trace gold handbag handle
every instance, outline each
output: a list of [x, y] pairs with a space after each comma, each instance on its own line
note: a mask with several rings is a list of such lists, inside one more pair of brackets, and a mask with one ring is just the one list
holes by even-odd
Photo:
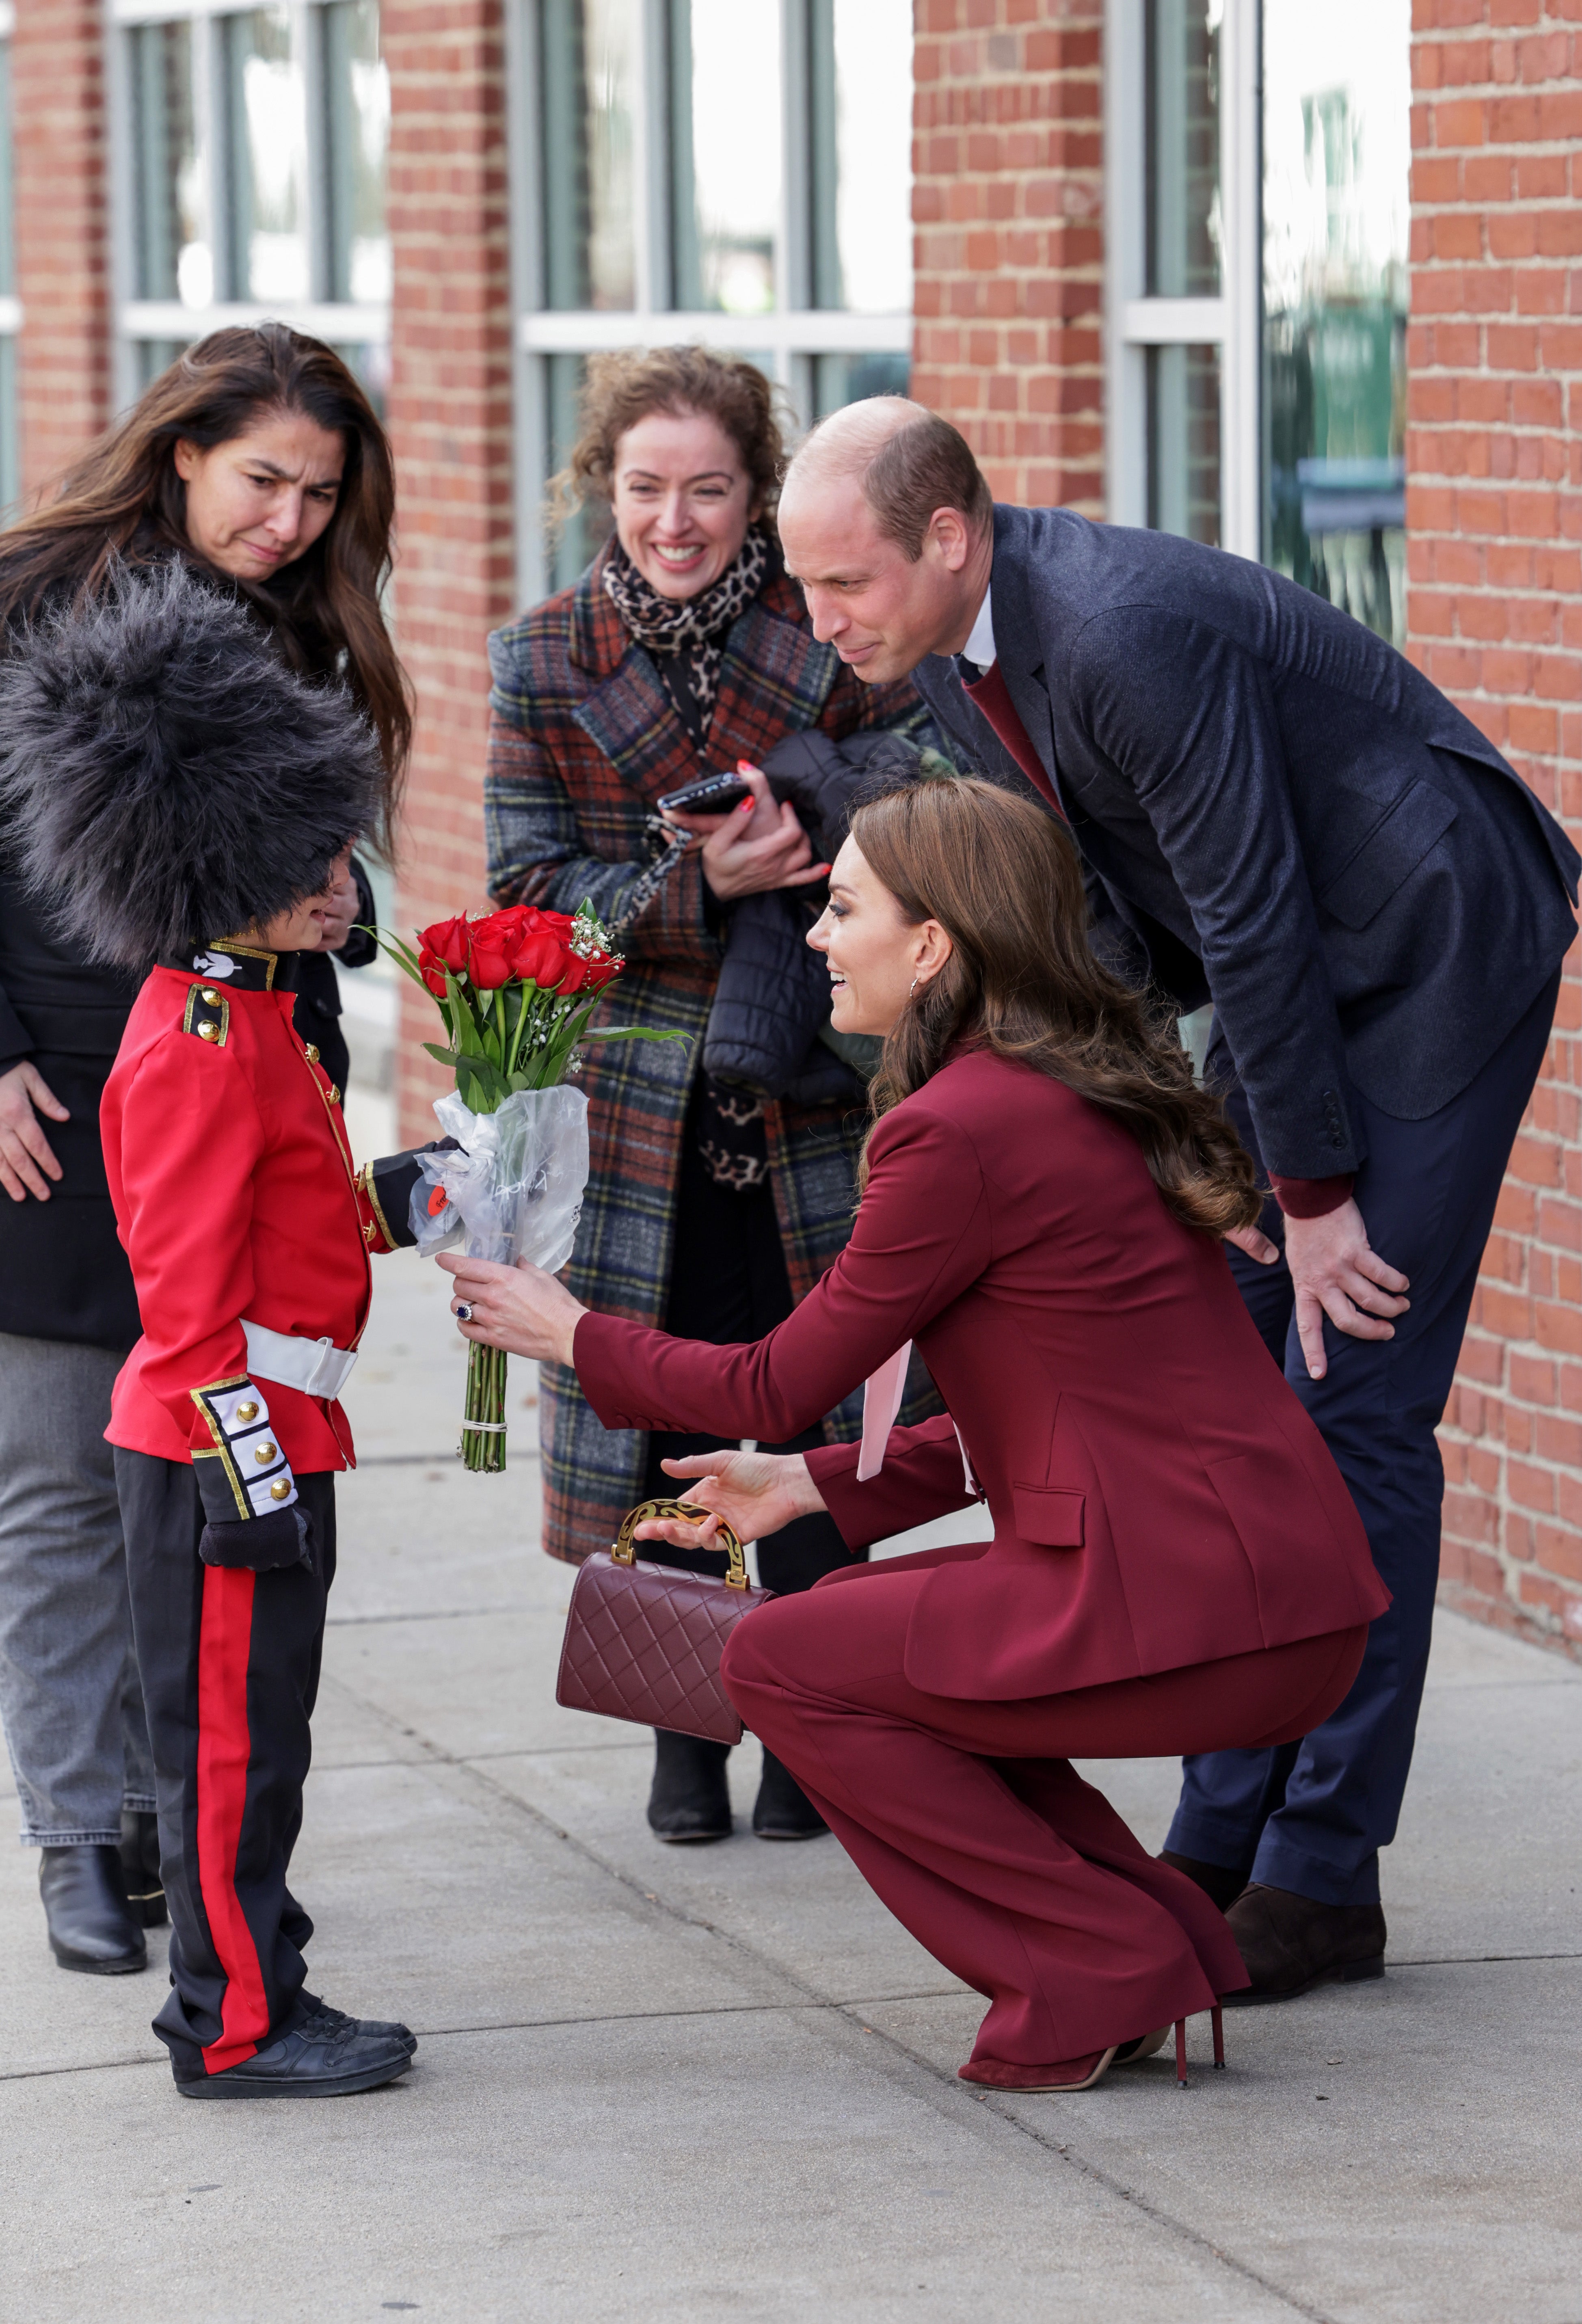
[[[683, 1501], [656, 1498], [635, 1506], [622, 1521], [616, 1541], [612, 1544], [611, 1555], [615, 1561], [630, 1566], [637, 1560], [634, 1532], [637, 1525], [654, 1519], [678, 1518], [691, 1525], [701, 1525], [712, 1513]], [[708, 1549], [724, 1551], [729, 1561], [726, 1580], [729, 1587], [745, 1591], [748, 1585], [742, 1543], [729, 1523], [720, 1517], [717, 1539]]]

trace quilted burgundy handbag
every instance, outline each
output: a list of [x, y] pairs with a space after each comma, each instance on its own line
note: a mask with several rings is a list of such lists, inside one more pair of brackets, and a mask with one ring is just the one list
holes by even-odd
[[734, 1626], [776, 1594], [749, 1584], [740, 1540], [722, 1519], [716, 1542], [728, 1554], [728, 1573], [722, 1579], [638, 1561], [634, 1540], [634, 1527], [648, 1519], [676, 1517], [700, 1524], [708, 1513], [692, 1504], [652, 1499], [630, 1510], [609, 1553], [591, 1555], [578, 1570], [569, 1607], [555, 1696], [561, 1705], [729, 1744], [739, 1742], [745, 1730], [721, 1682], [719, 1662]]

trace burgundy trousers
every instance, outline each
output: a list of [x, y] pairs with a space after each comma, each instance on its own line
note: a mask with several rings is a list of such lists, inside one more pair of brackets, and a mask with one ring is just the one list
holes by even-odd
[[726, 1686], [745, 1725], [792, 1771], [883, 1902], [941, 1964], [990, 2001], [972, 2057], [1032, 2066], [1078, 2058], [1207, 2007], [1249, 1981], [1223, 1915], [1192, 1882], [1150, 1857], [1100, 1793], [1073, 1772], [1071, 1757], [1139, 1757], [1272, 1745], [1307, 1734], [1343, 1700], [1362, 1659], [1365, 1627], [1148, 1677], [1023, 1700], [976, 1702], [921, 1693], [904, 1675], [907, 1625], [935, 1552], [831, 1574], [806, 1593], [767, 1604], [733, 1631], [722, 1663]]

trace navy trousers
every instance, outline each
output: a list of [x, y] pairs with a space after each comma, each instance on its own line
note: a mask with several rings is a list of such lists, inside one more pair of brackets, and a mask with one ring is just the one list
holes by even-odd
[[171, 1912], [171, 1992], [153, 2024], [180, 2081], [198, 2080], [246, 2060], [291, 2022], [302, 1985], [312, 1923], [286, 1886], [289, 1864], [301, 1825], [328, 1588], [336, 1560], [334, 1474], [298, 1473], [298, 1496], [312, 1524], [315, 1565], [258, 1572], [203, 1564], [198, 1552], [205, 1517], [191, 1466], [116, 1447], [114, 1460], [125, 1530], [133, 1627], [143, 1683], [159, 1815], [161, 1868]]
[[[1354, 1094], [1368, 1148], [1355, 1190], [1373, 1248], [1410, 1278], [1410, 1307], [1388, 1342], [1354, 1339], [1324, 1322], [1327, 1377], [1310, 1379], [1297, 1339], [1292, 1284], [1284, 1262], [1263, 1268], [1232, 1249], [1231, 1266], [1261, 1334], [1324, 1437], [1355, 1499], [1393, 1605], [1373, 1623], [1360, 1673], [1338, 1711], [1300, 1742], [1264, 1750], [1229, 1750], [1188, 1757], [1169, 1849], [1332, 1905], [1364, 1904], [1379, 1900], [1378, 1850], [1395, 1837], [1429, 1655], [1439, 1563], [1443, 1473], [1437, 1439], [1505, 1167], [1544, 1056], [1559, 991], [1559, 972], [1460, 1096], [1423, 1121], [1399, 1120]], [[1257, 1153], [1246, 1102], [1232, 1080], [1226, 1100], [1243, 1139]], [[1227, 1052], [1217, 1041], [1210, 1051], [1205, 1077], [1221, 1088], [1233, 1074]], [[1272, 1201], [1261, 1223], [1273, 1240], [1283, 1242], [1282, 1219]]]

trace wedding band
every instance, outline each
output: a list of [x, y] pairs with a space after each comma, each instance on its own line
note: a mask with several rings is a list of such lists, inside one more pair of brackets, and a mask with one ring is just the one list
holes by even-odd
[[473, 1309], [471, 1305], [465, 1301], [458, 1301], [452, 1311], [460, 1323], [469, 1323], [473, 1316]]

